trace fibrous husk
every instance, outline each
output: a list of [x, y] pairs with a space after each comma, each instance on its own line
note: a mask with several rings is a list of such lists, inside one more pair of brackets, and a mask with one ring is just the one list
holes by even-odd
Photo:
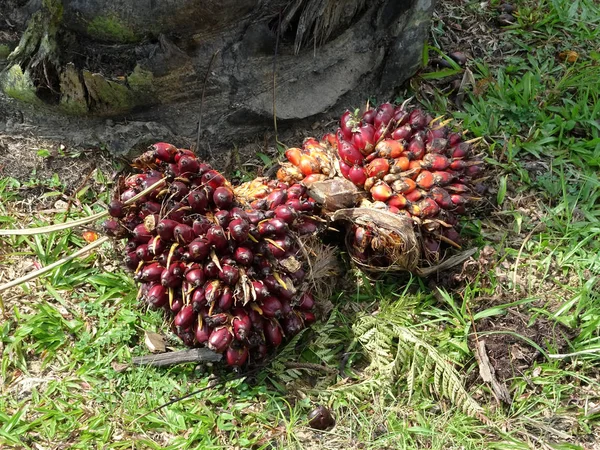
[[[346, 246], [353, 261], [357, 266], [369, 272], [410, 272], [422, 277], [427, 277], [448, 269], [462, 263], [476, 252], [476, 248], [468, 249], [446, 258], [438, 264], [430, 265], [424, 257], [418, 244], [419, 236], [410, 218], [374, 208], [357, 207], [341, 209], [329, 215], [332, 221], [341, 221], [347, 224], [346, 241]], [[361, 226], [368, 229], [373, 235], [371, 246], [375, 254], [376, 261], [366, 261], [355, 254], [353, 225]], [[387, 257], [387, 264], [381, 264], [381, 256]]]
[[360, 267], [374, 272], [401, 271], [415, 272], [420, 260], [420, 253], [417, 236], [411, 219], [407, 217], [394, 214], [387, 211], [359, 207], [340, 209], [329, 215], [333, 221], [340, 221], [368, 228], [373, 235], [371, 245], [378, 254], [387, 258], [388, 262], [385, 266], [378, 264], [372, 264], [357, 257], [353, 252], [353, 233], [351, 225], [347, 229], [346, 241], [349, 253], [356, 264]]
[[310, 290], [316, 302], [315, 304], [321, 318], [322, 317], [327, 317], [333, 306], [330, 299], [335, 291], [342, 274], [338, 256], [338, 249], [330, 245], [324, 244], [318, 236], [299, 236], [299, 247], [307, 263], [308, 267], [304, 282], [307, 284], [306, 288]]
[[269, 179], [265, 177], [258, 177], [250, 181], [249, 181], [233, 187], [234, 192], [238, 200], [244, 203], [250, 203], [254, 200], [265, 197], [272, 191], [267, 185]]
[[293, 22], [297, 21], [297, 27], [295, 41], [295, 53], [298, 54], [302, 46], [314, 41], [316, 45], [320, 45], [328, 39], [335, 30], [341, 27], [349, 25], [351, 21], [358, 13], [362, 11], [367, 3], [365, 0], [348, 0], [341, 2], [330, 0], [297, 0], [289, 3], [285, 10], [281, 26], [284, 32]]

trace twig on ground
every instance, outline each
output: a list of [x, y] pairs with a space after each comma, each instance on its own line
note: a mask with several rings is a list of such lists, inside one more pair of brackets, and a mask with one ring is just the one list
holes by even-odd
[[73, 201], [77, 196], [77, 193], [82, 189], [83, 189], [91, 177], [95, 169], [95, 166], [92, 166], [91, 170], [88, 173], [81, 184], [74, 190], [72, 195], [70, 196], [69, 197], [66, 209], [64, 218], [63, 223], [67, 221], [69, 214]]
[[495, 375], [495, 370], [490, 361], [486, 351], [485, 340], [481, 340], [476, 343], [474, 354], [478, 364], [481, 377], [483, 381], [491, 385], [493, 392], [497, 399], [510, 405], [512, 403], [512, 399], [505, 385], [499, 382]]
[[217, 362], [222, 359], [222, 355], [207, 348], [197, 348], [195, 349], [191, 349], [172, 352], [141, 356], [132, 358], [132, 364], [137, 366], [144, 365], [155, 367], [162, 367], [191, 362]]
[[455, 266], [465, 261], [477, 251], [477, 248], [473, 248], [464, 251], [449, 258], [444, 261], [438, 265], [426, 268], [418, 268], [415, 270], [416, 274], [422, 277], [427, 277], [435, 273], [437, 273]]

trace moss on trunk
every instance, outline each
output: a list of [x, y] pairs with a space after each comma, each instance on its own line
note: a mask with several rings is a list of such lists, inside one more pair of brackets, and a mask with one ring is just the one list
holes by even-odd
[[4, 73], [0, 81], [4, 92], [11, 97], [26, 103], [38, 104], [42, 103], [36, 94], [36, 89], [27, 71], [23, 72], [21, 66], [18, 64], [14, 64]]
[[59, 49], [57, 43], [57, 34], [62, 20], [63, 8], [61, 0], [42, 0], [43, 8], [32, 15], [18, 45], [7, 57], [12, 64], [8, 70], [4, 72], [0, 78], [0, 86], [7, 95], [28, 103], [42, 103], [38, 96], [40, 87], [50, 92], [56, 92], [53, 80], [59, 66]]
[[98, 39], [112, 42], [127, 43], [136, 42], [140, 40], [140, 37], [136, 35], [130, 26], [119, 21], [119, 20], [114, 14], [109, 16], [102, 16], [96, 17], [87, 25], [87, 33], [91, 36]]

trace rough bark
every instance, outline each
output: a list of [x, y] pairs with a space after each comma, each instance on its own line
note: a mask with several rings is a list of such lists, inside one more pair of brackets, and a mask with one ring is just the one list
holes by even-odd
[[188, 146], [194, 143], [205, 77], [211, 60], [216, 53], [206, 84], [201, 137], [213, 147], [241, 141], [273, 126], [273, 73], [275, 46], [279, 42], [276, 61], [276, 111], [280, 127], [309, 123], [328, 114], [336, 116], [347, 107], [362, 104], [368, 96], [387, 97], [418, 69], [434, 0], [393, 0], [337, 2], [333, 0], [119, 0], [108, 2], [100, 0], [9, 0], [4, 9], [13, 28], [0, 30], [0, 87], [0, 118], [0, 132], [19, 133], [33, 128], [42, 137], [60, 137], [84, 145], [104, 145], [118, 153], [158, 139], [169, 139]]

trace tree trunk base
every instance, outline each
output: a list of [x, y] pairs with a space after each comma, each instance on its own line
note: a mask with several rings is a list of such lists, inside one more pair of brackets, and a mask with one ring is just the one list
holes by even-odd
[[217, 2], [184, 0], [170, 12], [161, 12], [164, 5], [157, 1], [155, 10], [142, 9], [138, 18], [127, 14], [140, 0], [109, 2], [43, 0], [43, 8], [29, 15], [14, 8], [13, 17], [28, 18], [19, 45], [7, 60], [0, 59], [0, 69], [4, 68], [0, 81], [0, 113], [8, 118], [6, 126], [0, 123], [0, 132], [17, 133], [24, 128], [34, 126], [37, 134], [43, 137], [59, 133], [67, 142], [85, 145], [101, 145], [116, 153], [124, 153], [157, 140], [168, 140], [191, 148], [195, 142], [200, 111], [203, 109], [201, 147], [216, 149], [245, 141], [273, 128], [274, 111], [282, 131], [292, 125], [304, 125], [340, 114], [344, 109], [363, 104], [369, 96], [388, 99], [394, 90], [418, 69], [434, 3], [430, 0], [382, 0], [378, 2], [351, 0], [341, 8], [334, 0], [253, 0]]

